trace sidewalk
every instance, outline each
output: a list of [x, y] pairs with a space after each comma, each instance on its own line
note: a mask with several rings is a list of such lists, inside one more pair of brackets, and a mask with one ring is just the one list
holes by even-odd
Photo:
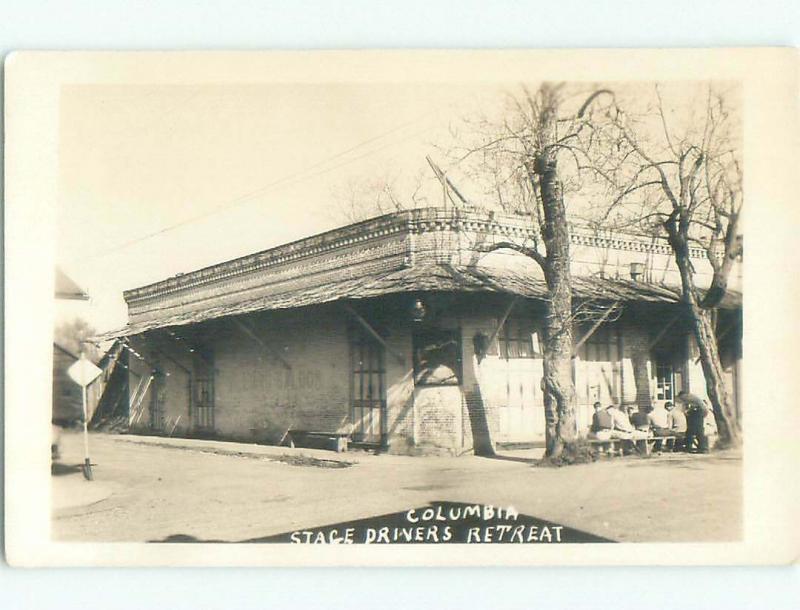
[[[267, 445], [216, 440], [185, 438], [174, 438], [158, 436], [123, 435], [103, 435], [114, 442], [187, 450], [213, 454], [247, 458], [283, 458], [289, 456], [295, 458], [305, 458], [322, 462], [334, 462], [348, 466], [353, 464], [357, 464], [378, 457], [368, 452], [357, 450], [339, 453], [330, 450], [307, 448], [294, 448], [285, 446]], [[392, 456], [385, 457], [406, 459], [406, 456]]]
[[[437, 456], [410, 456], [387, 453], [376, 454], [366, 450], [354, 449], [341, 453], [323, 449], [303, 448], [235, 442], [228, 441], [155, 436], [125, 435], [103, 435], [115, 442], [154, 446], [159, 447], [181, 449], [221, 455], [245, 457], [284, 458], [288, 456], [326, 462], [336, 462], [347, 466], [356, 464], [369, 463], [377, 460], [381, 463], [418, 463], [421, 457], [427, 460], [440, 460], [462, 459], [456, 456], [445, 455]], [[531, 449], [518, 449], [500, 450], [497, 454], [500, 458], [511, 461], [532, 462], [541, 459], [544, 454], [544, 447]]]

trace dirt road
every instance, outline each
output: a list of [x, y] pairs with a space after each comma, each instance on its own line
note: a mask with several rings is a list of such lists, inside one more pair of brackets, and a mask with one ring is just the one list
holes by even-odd
[[[592, 464], [557, 469], [536, 467], [533, 452], [508, 452], [494, 459], [474, 457], [411, 457], [304, 450], [191, 440], [93, 434], [91, 442], [95, 482], [87, 482], [69, 466], [82, 463], [80, 435], [65, 434], [62, 441], [62, 474], [54, 477], [54, 511], [53, 535], [56, 540], [114, 541], [148, 541], [180, 536], [186, 539], [237, 541], [405, 510], [437, 500], [515, 507], [519, 512], [619, 541], [725, 541], [741, 537], [741, 457], [735, 454], [721, 453], [706, 456], [678, 454], [647, 459], [635, 457], [608, 459]], [[91, 485], [102, 485], [112, 491], [105, 499], [79, 506], [69, 500], [87, 493]]]

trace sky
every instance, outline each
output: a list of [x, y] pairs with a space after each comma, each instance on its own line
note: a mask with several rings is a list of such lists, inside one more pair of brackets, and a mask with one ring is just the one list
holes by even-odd
[[[191, 85], [89, 84], [62, 86], [60, 101], [57, 264], [92, 297], [87, 304], [60, 308], [56, 322], [81, 315], [100, 333], [124, 326], [127, 314], [123, 291], [325, 231], [351, 222], [344, 210], [354, 185], [371, 180], [395, 179], [401, 196], [411, 191], [416, 176], [422, 175], [426, 205], [441, 205], [442, 190], [424, 159], [429, 154], [442, 165], [471, 202], [481, 200], [482, 187], [448, 164], [447, 149], [457, 143], [466, 117], [498, 117], [506, 106], [509, 92], [519, 92], [519, 83], [498, 84], [408, 83], [292, 83], [267, 83]], [[686, 107], [704, 110], [704, 96], [696, 86], [675, 83], [662, 89], [672, 130], [689, 119], [676, 110], [685, 99], [698, 98]], [[654, 89], [650, 82], [612, 84], [624, 106], [648, 109]], [[596, 84], [574, 85], [569, 104], [580, 104]], [[661, 135], [661, 124], [649, 112], [652, 133]], [[592, 198], [584, 186], [587, 207]]]
[[60, 152], [57, 263], [93, 297], [82, 313], [100, 332], [124, 326], [127, 313], [121, 291], [347, 224], [341, 210], [347, 185], [371, 176], [412, 176], [427, 169], [425, 154], [438, 155], [434, 144], [448, 137], [450, 121], [491, 99], [500, 99], [500, 88], [426, 84], [268, 84], [258, 85], [79, 85], [63, 87], [60, 108]]

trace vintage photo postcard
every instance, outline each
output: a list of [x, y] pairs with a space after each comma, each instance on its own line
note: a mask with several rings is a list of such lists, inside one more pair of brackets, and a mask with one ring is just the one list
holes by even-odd
[[8, 561], [17, 566], [202, 565], [339, 565], [786, 564], [798, 558], [798, 412], [790, 372], [796, 368], [798, 153], [797, 53], [790, 49], [183, 53], [18, 53], [5, 65], [5, 536]]

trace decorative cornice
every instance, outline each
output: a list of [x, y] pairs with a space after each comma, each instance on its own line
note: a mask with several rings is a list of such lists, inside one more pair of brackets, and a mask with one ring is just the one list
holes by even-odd
[[[276, 266], [299, 262], [306, 258], [396, 235], [412, 236], [427, 233], [448, 231], [453, 232], [484, 233], [524, 241], [537, 239], [538, 235], [526, 217], [470, 210], [435, 208], [419, 208], [385, 215], [339, 228], [273, 248], [187, 273], [123, 292], [123, 297], [127, 303], [163, 296]], [[669, 255], [672, 250], [665, 240], [625, 234], [593, 233], [583, 227], [573, 226], [571, 232], [571, 243], [575, 245]], [[699, 248], [691, 248], [690, 255], [694, 258], [705, 258], [705, 251]]]

